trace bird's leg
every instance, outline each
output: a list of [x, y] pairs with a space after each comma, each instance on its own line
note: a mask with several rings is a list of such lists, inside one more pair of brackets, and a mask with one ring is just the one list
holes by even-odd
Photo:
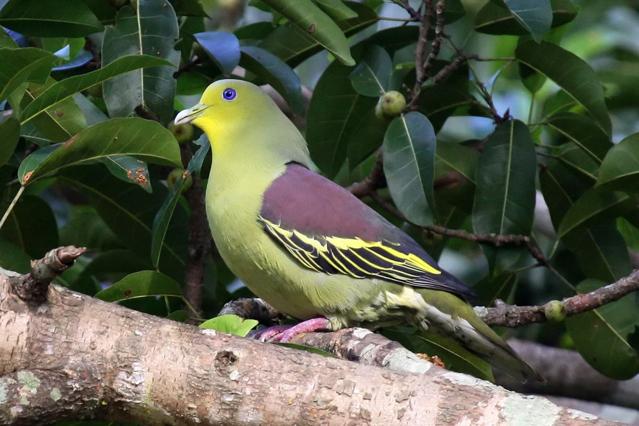
[[299, 334], [308, 333], [323, 330], [332, 330], [329, 319], [323, 318], [315, 318], [303, 321], [270, 338], [269, 342], [286, 343]]

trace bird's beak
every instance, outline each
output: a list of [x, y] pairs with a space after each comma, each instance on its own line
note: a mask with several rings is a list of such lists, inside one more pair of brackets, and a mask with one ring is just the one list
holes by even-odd
[[203, 113], [209, 106], [201, 104], [197, 104], [192, 107], [179, 112], [175, 118], [174, 122], [176, 125], [190, 123], [198, 117], [202, 115]]

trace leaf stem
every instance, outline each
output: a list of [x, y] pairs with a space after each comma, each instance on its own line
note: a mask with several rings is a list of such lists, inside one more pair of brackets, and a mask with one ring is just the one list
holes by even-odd
[[25, 190], [25, 186], [20, 186], [20, 187], [15, 196], [8, 207], [3, 216], [0, 220], [0, 229], [1, 229], [8, 218], [13, 209]]

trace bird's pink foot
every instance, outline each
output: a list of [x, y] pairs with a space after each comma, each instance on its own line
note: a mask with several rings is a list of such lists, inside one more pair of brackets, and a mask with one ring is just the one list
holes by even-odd
[[251, 335], [252, 338], [260, 341], [265, 342], [289, 329], [294, 326], [288, 325], [275, 325], [263, 329], [256, 332]]
[[331, 328], [329, 319], [323, 318], [313, 318], [297, 324], [270, 338], [269, 342], [286, 343], [299, 334], [308, 333], [323, 330], [330, 330]]

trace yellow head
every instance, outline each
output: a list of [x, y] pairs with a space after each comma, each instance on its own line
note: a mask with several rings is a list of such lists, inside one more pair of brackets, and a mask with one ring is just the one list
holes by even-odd
[[[205, 90], [198, 104], [179, 113], [174, 120], [176, 124], [192, 123], [206, 133], [214, 149], [214, 153], [227, 154], [239, 159], [245, 155], [259, 154], [263, 157], [279, 153], [279, 157], [286, 157], [288, 150], [293, 158], [289, 160], [300, 161], [308, 159], [306, 143], [294, 124], [286, 117], [271, 98], [257, 86], [249, 82], [231, 79], [215, 81]], [[300, 159], [300, 149], [306, 158]]]
[[255, 85], [246, 81], [236, 80], [219, 80], [207, 87], [198, 104], [179, 113], [175, 118], [175, 124], [192, 123], [203, 130], [213, 142], [217, 138], [226, 134], [231, 130], [240, 129], [245, 126], [254, 125], [256, 119], [266, 118], [279, 121], [281, 113], [271, 98]]

